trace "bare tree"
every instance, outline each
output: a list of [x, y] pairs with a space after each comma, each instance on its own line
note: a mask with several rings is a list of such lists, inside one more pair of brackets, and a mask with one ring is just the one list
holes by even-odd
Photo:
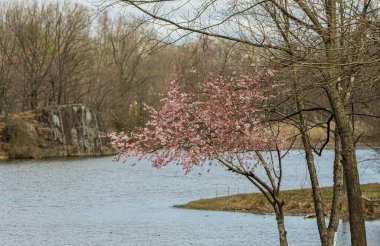
[[57, 4], [50, 6], [50, 13], [54, 18], [54, 28], [51, 41], [52, 45], [53, 60], [52, 65], [49, 71], [49, 80], [50, 88], [46, 97], [48, 101], [46, 104], [64, 104], [76, 102], [80, 94], [82, 83], [86, 79], [85, 75], [85, 71], [88, 67], [86, 62], [90, 59], [88, 53], [90, 48], [89, 41], [89, 16], [88, 11], [79, 5], [63, 5]]
[[23, 89], [22, 93], [24, 94], [23, 109], [30, 109], [34, 110], [38, 107], [39, 97], [42, 85], [46, 81], [53, 59], [51, 38], [53, 34], [54, 22], [52, 18], [49, 14], [49, 10], [47, 6], [43, 5], [40, 7], [36, 2], [28, 6], [17, 6], [12, 9], [9, 14], [7, 23], [16, 43], [18, 47], [17, 64], [15, 67], [22, 76], [23, 84]]
[[[11, 89], [14, 85], [13, 80], [14, 76], [12, 66], [15, 62], [15, 56], [16, 48], [15, 43], [11, 35], [4, 22], [0, 22], [0, 31], [2, 34], [0, 37], [0, 115], [4, 114], [6, 117], [12, 110], [12, 106], [14, 103], [15, 96]], [[4, 8], [1, 8], [0, 13], [1, 19], [4, 19], [6, 16], [6, 11], [4, 11]]]

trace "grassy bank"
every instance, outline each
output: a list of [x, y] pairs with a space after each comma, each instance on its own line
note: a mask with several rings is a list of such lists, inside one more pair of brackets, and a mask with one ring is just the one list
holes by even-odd
[[[274, 212], [271, 206], [264, 196], [260, 193], [253, 193], [251, 194], [241, 194], [201, 200], [193, 201], [183, 205], [176, 205], [174, 206], [180, 208], [206, 210], [231, 211], [251, 212], [261, 214], [270, 214]], [[281, 195], [285, 202], [284, 210], [287, 215], [302, 215], [302, 216], [314, 214], [314, 209], [311, 189], [300, 189], [298, 190], [286, 190], [281, 192]], [[369, 220], [380, 219], [380, 204], [376, 204], [363, 200], [365, 220]], [[380, 183], [373, 183], [371, 184], [366, 184], [361, 186], [362, 188], [363, 195], [371, 199], [380, 199]], [[332, 195], [332, 187], [325, 187], [321, 189], [324, 205], [325, 214], [328, 215], [332, 204], [326, 201], [331, 201]], [[344, 199], [342, 210], [343, 214], [343, 218], [347, 219], [348, 213], [347, 201]]]

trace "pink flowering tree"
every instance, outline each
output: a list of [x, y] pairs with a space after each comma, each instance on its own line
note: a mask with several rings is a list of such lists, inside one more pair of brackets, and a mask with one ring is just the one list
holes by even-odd
[[[281, 162], [283, 155], [281, 151], [282, 145], [274, 130], [265, 121], [264, 109], [274, 94], [269, 92], [276, 86], [268, 88], [264, 82], [269, 75], [266, 73], [253, 75], [237, 72], [228, 76], [223, 76], [211, 73], [205, 78], [201, 77], [193, 70], [192, 75], [196, 82], [186, 82], [179, 76], [175, 77], [171, 83], [166, 95], [162, 102], [162, 108], [158, 111], [149, 106], [144, 107], [151, 115], [145, 127], [131, 133], [120, 133], [112, 132], [108, 134], [113, 145], [118, 147], [120, 153], [115, 159], [123, 158], [127, 160], [130, 156], [137, 156], [141, 159], [149, 159], [156, 168], [175, 163], [182, 165], [186, 173], [192, 170], [193, 166], [200, 166], [216, 160], [230, 171], [244, 176], [263, 193], [274, 209], [279, 231], [281, 245], [287, 245], [286, 231], [284, 223], [283, 202], [280, 197], [280, 187], [282, 175]], [[261, 168], [264, 172], [257, 172]]]

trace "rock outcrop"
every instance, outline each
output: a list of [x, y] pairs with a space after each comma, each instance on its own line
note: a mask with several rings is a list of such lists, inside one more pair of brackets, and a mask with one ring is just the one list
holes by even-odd
[[3, 123], [2, 129], [0, 129], [2, 141], [0, 144], [0, 149], [7, 154], [9, 158], [35, 158], [58, 157], [85, 156], [108, 155], [116, 152], [106, 144], [107, 140], [99, 137], [102, 129], [102, 122], [98, 114], [82, 104], [76, 104], [74, 105], [64, 105], [53, 107], [46, 107], [33, 112], [27, 112], [13, 116]]

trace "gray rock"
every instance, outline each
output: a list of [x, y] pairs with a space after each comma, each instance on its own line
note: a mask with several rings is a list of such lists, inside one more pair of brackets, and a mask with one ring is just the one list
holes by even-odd
[[68, 156], [86, 156], [107, 155], [114, 154], [116, 151], [107, 145], [107, 139], [98, 137], [103, 129], [98, 129], [102, 124], [100, 115], [96, 112], [81, 104], [75, 104], [73, 105], [64, 105], [42, 108], [35, 112], [29, 113], [27, 117], [18, 116], [17, 118], [13, 118], [7, 122], [2, 134], [4, 148], [8, 153], [10, 158], [36, 158]]

